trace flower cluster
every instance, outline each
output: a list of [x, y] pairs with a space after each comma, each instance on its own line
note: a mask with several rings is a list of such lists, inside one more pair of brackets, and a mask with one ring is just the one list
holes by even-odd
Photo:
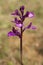
[[[16, 18], [18, 17], [13, 18], [15, 19], [11, 22], [15, 23], [16, 26], [21, 29], [22, 27], [22, 32], [23, 32], [27, 29], [31, 29], [29, 28], [35, 29], [36, 27], [32, 25], [32, 22], [28, 23], [30, 24], [25, 27], [24, 26], [23, 22], [25, 19], [25, 18], [29, 17], [30, 18], [34, 17], [34, 13], [32, 12], [27, 11], [24, 15], [24, 11], [25, 7], [23, 6], [21, 6], [19, 10], [17, 9], [10, 15], [17, 16], [19, 16], [20, 19]], [[12, 32], [11, 30], [8, 34], [8, 36], [16, 36], [21, 37], [21, 32], [18, 31], [20, 30], [16, 30], [15, 27], [12, 27]]]

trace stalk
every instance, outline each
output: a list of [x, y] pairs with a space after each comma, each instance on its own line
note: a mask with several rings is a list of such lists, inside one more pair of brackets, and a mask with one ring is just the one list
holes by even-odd
[[21, 33], [20, 44], [20, 59], [21, 65], [23, 65], [22, 60], [22, 26], [21, 28]]

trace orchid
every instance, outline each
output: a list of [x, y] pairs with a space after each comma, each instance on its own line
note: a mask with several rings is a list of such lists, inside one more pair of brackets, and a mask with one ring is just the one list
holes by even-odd
[[[14, 19], [12, 22], [19, 28], [20, 28], [20, 33], [19, 30], [15, 29], [15, 27], [12, 27], [12, 29], [8, 34], [8, 36], [18, 36], [20, 39], [20, 49], [21, 61], [21, 65], [23, 65], [22, 62], [22, 41], [23, 33], [26, 29], [30, 29], [31, 28], [33, 30], [37, 28], [31, 24], [33, 23], [31, 22], [25, 27], [24, 28], [24, 23], [23, 23], [26, 17], [27, 19], [27, 17], [30, 18], [34, 17], [34, 13], [32, 12], [27, 11], [24, 15], [24, 11], [25, 7], [23, 6], [21, 6], [19, 10], [17, 9], [10, 15], [17, 16], [19, 16], [19, 19], [16, 17]], [[20, 11], [20, 12], [19, 13], [19, 11]]]

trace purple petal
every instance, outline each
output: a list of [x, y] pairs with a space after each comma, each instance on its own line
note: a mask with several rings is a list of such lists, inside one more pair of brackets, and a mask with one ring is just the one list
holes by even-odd
[[21, 28], [23, 25], [24, 24], [16, 24], [17, 27]]
[[16, 8], [15, 12], [14, 12], [10, 15], [16, 15], [20, 16], [20, 14], [18, 10]]
[[15, 17], [13, 21], [12, 22], [17, 24], [21, 24], [22, 22], [23, 21], [19, 20]]
[[32, 22], [30, 22], [30, 23], [27, 27], [27, 29], [31, 27], [32, 26]]
[[21, 23], [21, 20], [18, 20], [16, 17], [15, 20], [16, 25], [17, 24]]
[[20, 10], [24, 10], [24, 6], [22, 6], [21, 5]]
[[35, 15], [33, 14], [35, 13], [27, 11], [25, 15], [24, 14], [25, 19], [27, 17], [31, 18]]
[[28, 10], [25, 15], [24, 16], [24, 17], [28, 17], [29, 13]]
[[31, 26], [31, 29], [35, 30], [36, 28], [36, 26]]
[[15, 19], [15, 23], [18, 23], [18, 19], [16, 17]]
[[22, 21], [17, 19], [16, 17], [14, 21], [11, 22], [14, 22], [16, 26], [20, 28], [21, 27], [23, 26]]
[[29, 12], [28, 17], [31, 18], [35, 15], [34, 14], [33, 12]]
[[8, 36], [16, 36], [11, 30], [8, 34]]
[[24, 10], [24, 6], [22, 6], [21, 5], [20, 10], [23, 16]]
[[16, 23], [18, 22], [18, 21], [16, 17], [15, 17], [13, 21], [11, 22]]
[[22, 30], [25, 31], [27, 29], [31, 28], [32, 24], [32, 22], [30, 22], [30, 24]]
[[18, 23], [22, 23], [22, 21], [20, 20], [18, 20]]
[[16, 30], [13, 26], [12, 30], [15, 35], [21, 37], [20, 31], [19, 33], [18, 30]]

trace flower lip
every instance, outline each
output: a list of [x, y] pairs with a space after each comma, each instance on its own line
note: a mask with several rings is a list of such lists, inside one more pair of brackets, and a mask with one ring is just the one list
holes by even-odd
[[8, 34], [8, 36], [17, 36], [12, 32], [14, 31], [10, 31]]
[[25, 15], [24, 14], [25, 19], [27, 17], [31, 18], [35, 15], [33, 14], [35, 13], [27, 11]]
[[28, 17], [31, 18], [35, 15], [34, 14], [33, 12], [29, 12], [29, 13]]
[[21, 38], [21, 34], [16, 30], [13, 28], [13, 30], [8, 33], [8, 37], [13, 36], [17, 36]]
[[36, 26], [31, 26], [31, 29], [35, 30], [36, 28]]
[[16, 24], [16, 26], [20, 28], [23, 27], [23, 24]]
[[23, 26], [22, 21], [17, 19], [16, 17], [14, 20], [15, 21], [11, 21], [14, 22], [16, 26], [20, 28], [21, 27]]

